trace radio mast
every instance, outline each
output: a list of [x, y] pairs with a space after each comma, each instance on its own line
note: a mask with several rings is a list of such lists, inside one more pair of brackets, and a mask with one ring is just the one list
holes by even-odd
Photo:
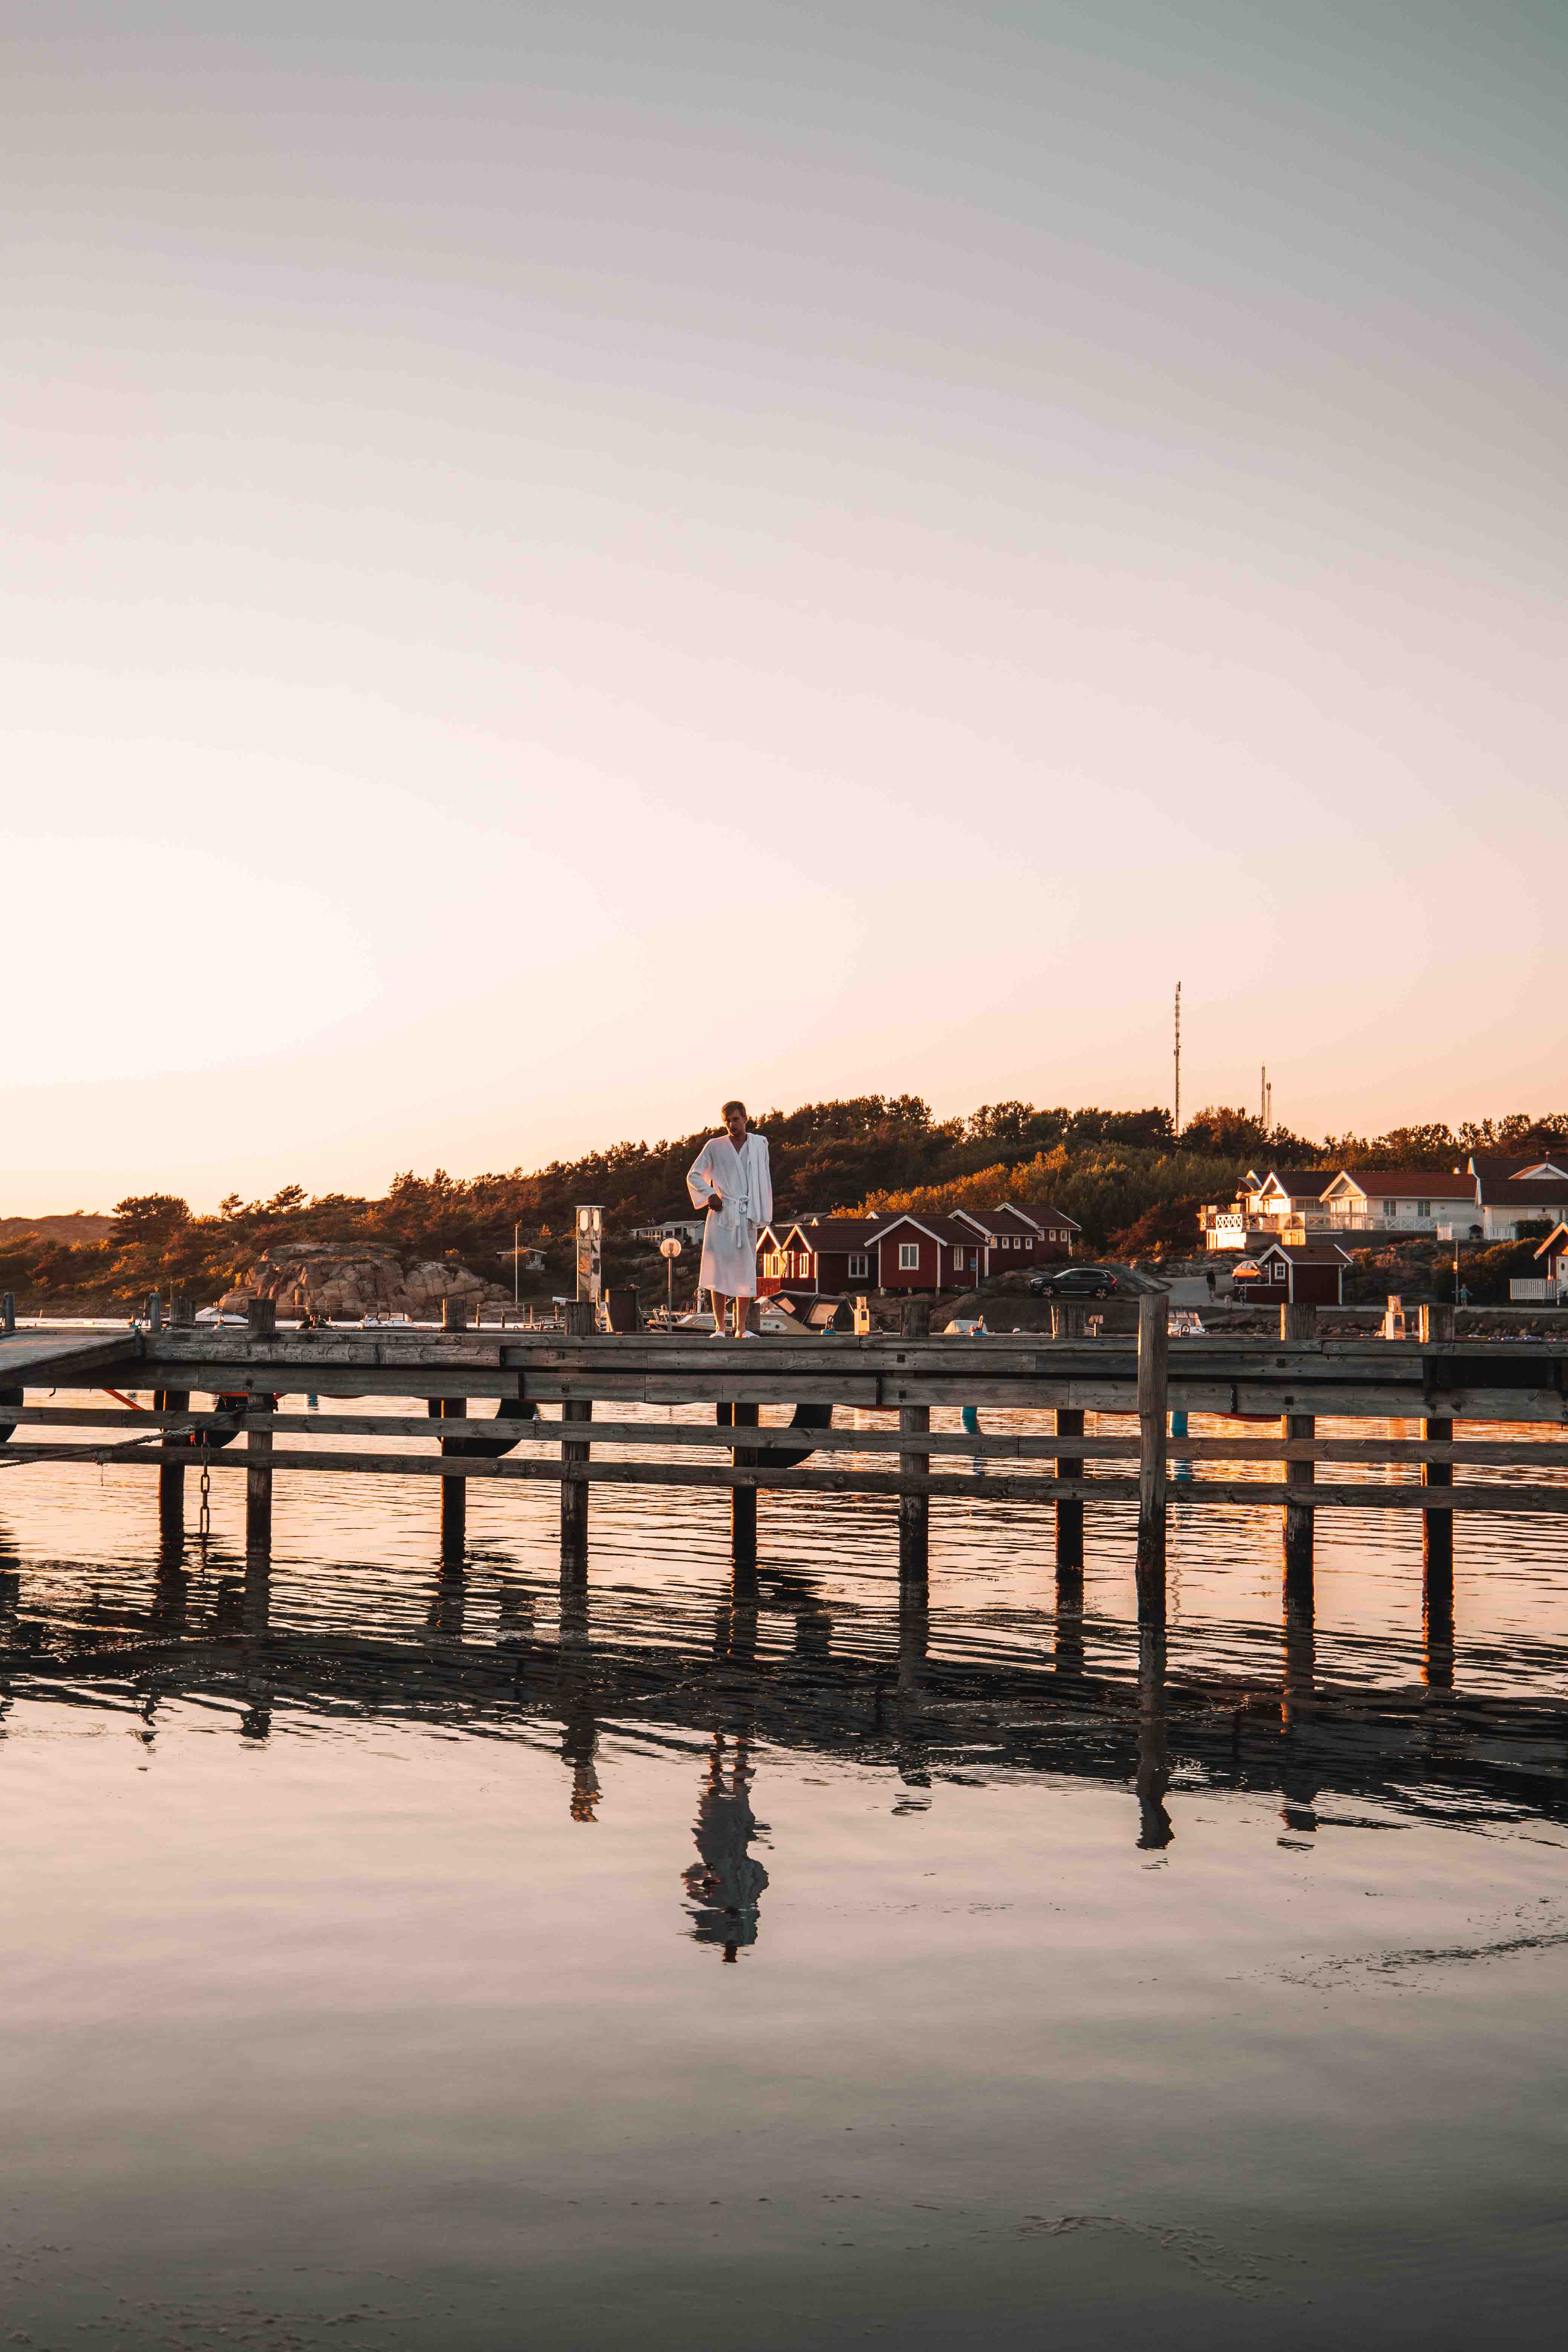
[[1181, 1131], [1181, 1004], [1182, 984], [1179, 980], [1175, 986], [1173, 1053], [1174, 1080], [1173, 1129], [1178, 1139]]

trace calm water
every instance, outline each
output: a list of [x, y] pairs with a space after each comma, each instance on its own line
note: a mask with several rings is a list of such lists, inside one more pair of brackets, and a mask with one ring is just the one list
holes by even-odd
[[1, 2343], [431, 2347], [949, 2346], [1093, 2347], [1560, 2342], [1568, 2264], [1567, 1528], [1561, 1520], [1459, 1521], [1453, 1654], [1423, 1652], [1419, 1517], [1320, 1512], [1315, 1622], [1281, 1619], [1278, 1503], [1174, 1518], [1168, 1641], [1139, 1648], [1127, 1508], [1091, 1510], [1082, 1608], [1058, 1612], [1048, 1515], [984, 1500], [935, 1506], [929, 1615], [899, 1612], [890, 1503], [763, 1496], [756, 1592], [731, 1591], [724, 1496], [598, 1488], [587, 1585], [561, 1581], [554, 1488], [471, 1485], [466, 1569], [437, 1569], [435, 1484], [280, 1478], [271, 1576], [243, 1571], [243, 1480], [216, 1475], [213, 1540], [160, 1559], [147, 1472], [0, 1466], [0, 1758], [6, 1896], [0, 1917]]

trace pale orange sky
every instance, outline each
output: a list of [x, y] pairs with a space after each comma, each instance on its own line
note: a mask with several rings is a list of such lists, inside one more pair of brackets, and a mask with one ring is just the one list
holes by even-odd
[[4, 9], [7, 285], [0, 574], [7, 970], [0, 1215], [105, 1204], [127, 1191], [381, 1190], [397, 1167], [478, 1171], [699, 1126], [734, 1091], [758, 1105], [858, 1091], [922, 1092], [942, 1114], [1002, 1097], [1128, 1106], [1170, 1100], [1170, 993], [1184, 981], [1184, 1103], [1252, 1102], [1267, 1059], [1279, 1118], [1305, 1131], [1568, 1105], [1554, 973], [1568, 861], [1562, 764], [1563, 24], [1544, 16], [1265, 5], [661, 8], [448, 6], [437, 19], [395, 6], [83, 8]]

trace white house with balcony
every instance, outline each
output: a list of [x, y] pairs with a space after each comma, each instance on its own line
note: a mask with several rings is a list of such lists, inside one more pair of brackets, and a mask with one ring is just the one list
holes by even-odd
[[1537, 1154], [1527, 1159], [1473, 1154], [1468, 1165], [1477, 1189], [1479, 1219], [1487, 1242], [1505, 1241], [1520, 1237], [1521, 1232], [1552, 1226], [1568, 1217], [1568, 1151], [1555, 1156]]
[[1330, 1230], [1331, 1221], [1321, 1196], [1335, 1171], [1331, 1169], [1302, 1170], [1271, 1168], [1247, 1171], [1237, 1201], [1226, 1206], [1205, 1204], [1198, 1213], [1205, 1245], [1209, 1251], [1254, 1251], [1284, 1235], [1288, 1230], [1301, 1234]]
[[1424, 1235], [1469, 1238], [1473, 1223], [1479, 1239], [1481, 1221], [1476, 1178], [1468, 1173], [1450, 1173], [1411, 1168], [1376, 1169], [1342, 1170], [1327, 1182], [1321, 1199], [1327, 1213], [1327, 1231], [1336, 1236], [1348, 1232], [1364, 1234], [1369, 1238]]

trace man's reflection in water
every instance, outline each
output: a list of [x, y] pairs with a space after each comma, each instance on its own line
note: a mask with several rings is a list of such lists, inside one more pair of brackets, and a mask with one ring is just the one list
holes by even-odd
[[767, 1871], [748, 1851], [754, 1837], [766, 1834], [766, 1825], [757, 1822], [749, 1800], [752, 1775], [744, 1738], [735, 1740], [732, 1759], [726, 1773], [725, 1737], [717, 1733], [693, 1827], [700, 1859], [683, 1873], [695, 1941], [721, 1948], [724, 1962], [736, 1963], [740, 1948], [757, 1941], [759, 1897], [769, 1883]]

